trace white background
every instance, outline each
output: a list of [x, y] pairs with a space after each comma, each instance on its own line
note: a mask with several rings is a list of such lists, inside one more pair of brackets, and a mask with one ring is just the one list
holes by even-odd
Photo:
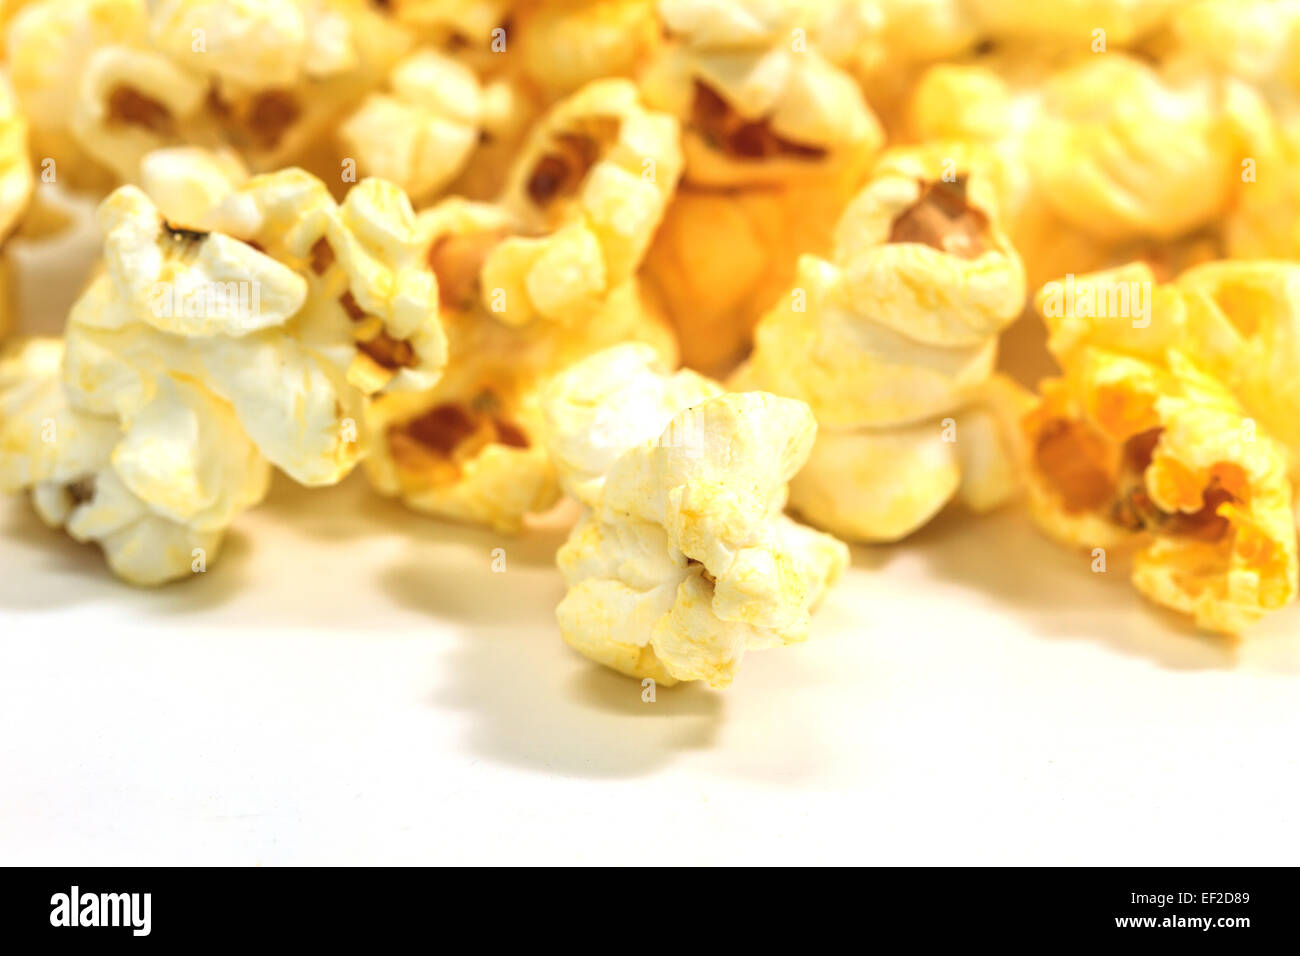
[[[308, 493], [280, 479], [266, 505], [242, 517], [213, 569], [191, 582], [146, 592], [114, 581], [97, 552], [43, 527], [22, 499], [0, 500], [0, 864], [555, 863], [747, 862], [1288, 864], [1297, 861], [1300, 778], [1300, 608], [1272, 617], [1243, 644], [1203, 636], [1137, 597], [1117, 560], [1106, 575], [1090, 573], [1090, 557], [1046, 542], [1017, 507], [983, 519], [950, 512], [902, 546], [854, 549], [854, 567], [819, 612], [808, 644], [749, 656], [733, 689], [660, 688], [656, 703], [643, 703], [639, 684], [587, 663], [560, 642], [552, 615], [563, 585], [552, 563], [566, 513], [519, 540], [424, 519], [372, 494], [358, 475], [338, 488]], [[24, 289], [28, 315], [59, 314], [75, 283]], [[490, 570], [494, 547], [506, 548], [506, 573]]]

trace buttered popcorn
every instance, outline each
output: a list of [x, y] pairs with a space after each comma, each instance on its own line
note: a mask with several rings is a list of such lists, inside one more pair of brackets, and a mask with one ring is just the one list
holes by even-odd
[[643, 107], [635, 84], [618, 78], [593, 82], [559, 104], [535, 128], [513, 168], [500, 204], [517, 220], [516, 232], [491, 249], [482, 265], [482, 292], [486, 305], [504, 321], [517, 326], [538, 319], [570, 323], [584, 319], [598, 307], [608, 291], [629, 280], [638, 269], [676, 185], [682, 165], [676, 122], [669, 116]]
[[565, 486], [586, 508], [557, 558], [570, 589], [556, 611], [563, 638], [581, 653], [622, 673], [666, 683], [700, 679], [715, 687], [729, 686], [745, 652], [805, 640], [811, 612], [848, 563], [847, 548], [833, 538], [801, 526], [782, 515], [787, 483], [807, 457], [817, 426], [806, 404], [764, 393], [723, 393], [719, 386], [687, 370], [671, 375], [656, 366], [652, 349], [628, 344], [590, 356], [553, 380], [543, 396], [547, 441]]
[[367, 405], [367, 418], [374, 445], [365, 461], [366, 474], [382, 493], [399, 496], [413, 508], [439, 516], [488, 525], [502, 531], [517, 531], [526, 515], [550, 507], [559, 496], [555, 470], [540, 437], [540, 389], [545, 378], [585, 355], [623, 341], [646, 341], [666, 362], [675, 360], [675, 342], [664, 318], [634, 277], [603, 293], [591, 314], [564, 324], [537, 320], [520, 326], [505, 322], [484, 303], [482, 270], [492, 250], [521, 227], [519, 221], [501, 206], [450, 199], [419, 215], [419, 225], [428, 263], [439, 283], [441, 321], [448, 333], [450, 358], [446, 374], [433, 390], [382, 395]]
[[[1158, 286], [1149, 268], [1140, 264], [1072, 280], [1068, 296], [1059, 283], [1040, 291], [1037, 302], [1052, 333], [1051, 348], [1065, 370], [1063, 378], [1045, 383], [1040, 404], [1024, 420], [1031, 451], [1030, 483], [1035, 515], [1046, 530], [1071, 544], [1090, 548], [1135, 547], [1133, 581], [1153, 601], [1188, 614], [1203, 628], [1233, 634], [1294, 599], [1296, 591], [1296, 516], [1293, 506], [1293, 479], [1297, 471], [1296, 368], [1300, 338], [1300, 267], [1277, 263], [1217, 262], [1191, 269], [1173, 283]], [[1145, 290], [1150, 302], [1139, 312], [1131, 307]]]
[[661, 2], [660, 11], [672, 41], [641, 77], [648, 103], [677, 116], [683, 125], [684, 175], [647, 260], [647, 277], [663, 295], [678, 331], [686, 364], [716, 374], [728, 372], [748, 351], [756, 318], [791, 285], [799, 253], [826, 253], [834, 224], [884, 137], [854, 80], [811, 46], [803, 26], [806, 5], [786, 2], [761, 3], [736, 1], [715, 3]]
[[34, 0], [16, 14], [6, 29], [7, 66], [21, 105], [32, 122], [32, 155], [52, 163], [59, 181], [80, 189], [105, 190], [119, 182], [135, 182], [140, 159], [152, 150], [173, 145], [232, 146], [254, 170], [273, 170], [294, 161], [308, 162], [321, 155], [339, 117], [375, 87], [412, 42], [406, 31], [357, 0], [100, 0]]
[[[237, 515], [263, 499], [273, 467], [306, 487], [336, 484], [360, 464], [373, 488], [423, 513], [516, 534], [568, 492], [583, 512], [557, 559], [569, 589], [557, 612], [563, 639], [589, 657], [635, 677], [730, 684], [744, 651], [803, 640], [811, 611], [848, 561], [842, 539], [876, 543], [902, 540], [953, 502], [984, 512], [1029, 489], [1030, 510], [1048, 532], [1081, 548], [1132, 552], [1136, 588], [1209, 630], [1234, 634], [1295, 599], [1300, 438], [1300, 0], [109, 0], [17, 0], [0, 4], [0, 339], [9, 332], [9, 273], [58, 223], [66, 189], [96, 197], [104, 247], [58, 338], [10, 339], [0, 355], [0, 489], [27, 493], [44, 521], [98, 547], [124, 580], [155, 585], [207, 569]], [[1041, 318], [1061, 373], [1032, 394], [998, 370], [1000, 336], [1020, 318], [1009, 368]]]
[[14, 96], [7, 82], [0, 75], [0, 342], [4, 339], [13, 326], [12, 291], [9, 260], [5, 250], [9, 238], [18, 227], [32, 197], [33, 175], [27, 151], [27, 121], [18, 110]]
[[[338, 205], [321, 182], [297, 169], [240, 180], [241, 172], [222, 158], [182, 150], [152, 154], [145, 162], [146, 175], [168, 215], [140, 188], [122, 186], [102, 203], [97, 216], [104, 235], [103, 267], [71, 311], [58, 363], [37, 363], [38, 383], [22, 380], [29, 363], [21, 355], [11, 375], [17, 410], [4, 418], [4, 487], [31, 490], [43, 516], [82, 540], [99, 540], [116, 572], [136, 583], [156, 584], [192, 572], [190, 550], [158, 541], [147, 566], [114, 552], [119, 516], [142, 517], [131, 548], [150, 548], [152, 532], [210, 552], [236, 513], [261, 498], [268, 461], [305, 485], [332, 484], [347, 474], [363, 454], [365, 398], [379, 393], [430, 389], [446, 364], [446, 340], [437, 318], [437, 281], [425, 262], [408, 200], [395, 186], [375, 179], [361, 183]], [[81, 512], [47, 507], [59, 484], [84, 478], [105, 494], [112, 517], [75, 519]], [[64, 410], [74, 426], [57, 430], [49, 449], [36, 439], [46, 418], [58, 421]], [[105, 502], [93, 496], [77, 503], [93, 510]], [[206, 191], [216, 201], [206, 208], [194, 200]]]
[[754, 354], [733, 380], [734, 387], [761, 388], [807, 401], [822, 426], [807, 465], [791, 484], [791, 507], [814, 524], [843, 537], [867, 541], [896, 540], [917, 529], [955, 496], [983, 511], [1009, 499], [1018, 485], [1016, 420], [1026, 401], [1015, 384], [993, 373], [998, 333], [1020, 314], [1026, 290], [1019, 257], [998, 227], [997, 204], [985, 156], [953, 144], [886, 153], [837, 226], [833, 262], [810, 256], [801, 259], [795, 287], [758, 324]]

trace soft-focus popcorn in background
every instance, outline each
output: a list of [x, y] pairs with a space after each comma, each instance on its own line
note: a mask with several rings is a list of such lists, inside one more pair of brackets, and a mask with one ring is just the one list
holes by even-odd
[[0, 342], [15, 325], [9, 259], [5, 252], [8, 239], [18, 227], [26, 211], [33, 192], [33, 175], [27, 152], [27, 121], [18, 110], [13, 93], [5, 79], [0, 75]]
[[[340, 117], [378, 84], [411, 44], [411, 37], [362, 0], [156, 0], [35, 0], [17, 13], [6, 29], [7, 65], [22, 107], [32, 121], [32, 155], [39, 162], [53, 162], [59, 182], [100, 193], [120, 182], [135, 182], [140, 159], [152, 149], [183, 144], [234, 147], [253, 171], [270, 171], [295, 162], [307, 164], [333, 154], [328, 145]], [[322, 172], [332, 184], [340, 181], [338, 168]]]
[[648, 103], [676, 115], [683, 125], [684, 175], [647, 260], [646, 275], [662, 294], [677, 327], [685, 363], [712, 374], [726, 373], [748, 352], [756, 318], [792, 284], [799, 254], [827, 252], [832, 227], [882, 141], [882, 131], [851, 76], [828, 61], [797, 31], [805, 4], [732, 1], [712, 3], [662, 2], [659, 7], [672, 41], [641, 78]]
[[1017, 254], [999, 228], [996, 192], [987, 156], [956, 143], [887, 151], [873, 171], [868, 184], [849, 204], [836, 228], [832, 262], [808, 255], [801, 260], [795, 286], [758, 324], [754, 354], [732, 381], [733, 388], [759, 388], [807, 401], [822, 427], [808, 463], [791, 484], [791, 505], [810, 522], [840, 536], [860, 541], [892, 541], [913, 532], [955, 496], [980, 511], [995, 507], [1013, 494], [1018, 484], [1017, 417], [1026, 399], [1011, 381], [993, 373], [998, 333], [1020, 315], [1025, 292], [1024, 272]]
[[[1153, 601], [1191, 615], [1200, 627], [1236, 635], [1263, 614], [1289, 603], [1296, 594], [1296, 522], [1292, 480], [1300, 460], [1296, 369], [1300, 369], [1300, 266], [1279, 263], [1217, 262], [1191, 269], [1169, 285], [1157, 285], [1150, 269], [1139, 263], [1041, 290], [1036, 303], [1051, 331], [1050, 347], [1064, 369], [1064, 377], [1044, 383], [1041, 402], [1024, 420], [1031, 451], [1030, 484], [1034, 514], [1044, 528], [1065, 542], [1087, 548], [1135, 547], [1133, 583]], [[1139, 312], [1131, 304], [1150, 296]]]
[[834, 538], [803, 527], [783, 515], [787, 482], [808, 456], [817, 426], [806, 404], [760, 392], [732, 393], [690, 371], [667, 374], [647, 346], [623, 345], [584, 359], [550, 382], [542, 400], [547, 440], [565, 486], [586, 508], [557, 559], [570, 589], [556, 611], [563, 638], [583, 654], [626, 674], [667, 683], [700, 679], [715, 687], [729, 686], [745, 652], [805, 640], [812, 610], [849, 561], [846, 547]]

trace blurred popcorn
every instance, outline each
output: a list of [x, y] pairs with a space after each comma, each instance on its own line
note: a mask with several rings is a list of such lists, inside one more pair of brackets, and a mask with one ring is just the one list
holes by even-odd
[[296, 161], [308, 163], [322, 155], [339, 119], [376, 86], [412, 43], [407, 31], [358, 0], [118, 0], [35, 0], [18, 11], [5, 31], [10, 74], [22, 108], [32, 121], [32, 154], [39, 162], [51, 161], [58, 181], [79, 189], [105, 191], [117, 183], [135, 182], [140, 160], [153, 149], [183, 145], [233, 147], [254, 171], [271, 170]]
[[[1030, 486], [1034, 513], [1045, 529], [1068, 543], [1091, 548], [1135, 546], [1134, 583], [1151, 600], [1191, 615], [1201, 628], [1233, 634], [1293, 599], [1296, 589], [1296, 529], [1291, 476], [1297, 472], [1296, 363], [1300, 356], [1299, 267], [1279, 263], [1221, 262], [1194, 268], [1169, 285], [1156, 285], [1149, 267], [1139, 264], [1072, 280], [1064, 291], [1059, 283], [1039, 292], [1037, 303], [1051, 331], [1051, 347], [1066, 372], [1063, 378], [1044, 383], [1040, 404], [1024, 419], [1031, 450]], [[1138, 313], [1121, 303], [1146, 300]]]
[[908, 121], [909, 134], [923, 140], [945, 138], [982, 143], [996, 157], [998, 193], [1007, 234], [1025, 259], [1029, 281], [1036, 285], [1070, 271], [1081, 273], [1140, 258], [1168, 266], [1170, 272], [1222, 254], [1217, 228], [1239, 194], [1240, 159], [1260, 122], [1258, 106], [1243, 85], [1172, 65], [1163, 71], [1124, 53], [1112, 52], [1102, 56], [1079, 52], [1060, 70], [1030, 56], [989, 55], [969, 64], [940, 64], [925, 72], [910, 95]]
[[626, 674], [670, 684], [680, 680], [703, 680], [715, 687], [729, 686], [745, 651], [802, 641], [808, 636], [810, 613], [847, 564], [847, 548], [835, 539], [800, 526], [782, 515], [788, 481], [808, 456], [817, 427], [805, 404], [759, 392], [723, 394], [718, 386], [687, 370], [670, 375], [656, 367], [651, 348], [626, 344], [591, 356], [554, 379], [542, 397], [547, 440], [565, 486], [587, 507], [557, 558], [570, 590], [556, 611], [564, 639], [584, 655]]
[[422, 50], [399, 62], [388, 79], [389, 92], [371, 94], [340, 128], [339, 137], [343, 154], [356, 158], [360, 174], [379, 176], [398, 184], [416, 204], [436, 194], [460, 173], [478, 142], [483, 110], [481, 85], [473, 72], [456, 60], [433, 50]]
[[33, 191], [33, 176], [27, 150], [28, 123], [18, 111], [13, 93], [8, 83], [0, 75], [0, 342], [14, 326], [9, 260], [5, 248], [10, 237], [18, 227], [30, 203]]
[[833, 225], [884, 137], [853, 78], [807, 44], [803, 4], [743, 2], [704, 3], [664, 2], [659, 7], [673, 41], [641, 77], [647, 102], [678, 117], [683, 126], [684, 177], [647, 260], [647, 275], [663, 296], [678, 328], [686, 364], [714, 373], [728, 372], [748, 351], [754, 321], [791, 283], [800, 253], [825, 254]]
[[791, 483], [791, 506], [813, 523], [843, 537], [866, 541], [893, 541], [915, 531], [956, 495], [977, 511], [997, 507], [1014, 493], [1018, 484], [1017, 419], [1027, 400], [1016, 385], [993, 373], [998, 333], [1021, 313], [1026, 286], [1020, 259], [998, 227], [997, 203], [984, 154], [955, 144], [889, 151], [881, 159], [865, 188], [851, 201], [835, 231], [834, 262], [808, 256], [801, 259], [795, 288], [759, 322], [753, 355], [731, 381], [735, 388], [759, 388], [807, 401], [822, 428], [806, 468]]

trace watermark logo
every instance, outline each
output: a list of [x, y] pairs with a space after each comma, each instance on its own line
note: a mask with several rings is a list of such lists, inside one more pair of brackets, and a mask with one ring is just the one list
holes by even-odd
[[[622, 451], [645, 444], [646, 440], [644, 425], [608, 409], [601, 409], [596, 412], [589, 432], [591, 447]], [[674, 418], [659, 436], [650, 440], [655, 447], [667, 449], [688, 458], [699, 458], [703, 451], [704, 443], [702, 423], [695, 409], [688, 409]]]
[[219, 320], [223, 323], [244, 327], [254, 327], [260, 319], [260, 282], [251, 279], [222, 282], [206, 282], [184, 290], [177, 289], [174, 283], [160, 282], [154, 284], [149, 295], [149, 307], [158, 319], [174, 319], [181, 318]]
[[151, 929], [151, 893], [82, 893], [77, 885], [73, 885], [68, 893], [56, 893], [51, 898], [50, 924], [55, 927], [105, 927], [130, 927], [134, 936], [149, 936]]
[[1133, 328], [1147, 328], [1151, 320], [1152, 282], [1135, 280], [1107, 282], [1094, 279], [1076, 284], [1074, 273], [1070, 273], [1062, 280], [1054, 280], [1043, 285], [1042, 311], [1045, 316], [1055, 318], [1064, 316], [1110, 318], [1131, 318]]

